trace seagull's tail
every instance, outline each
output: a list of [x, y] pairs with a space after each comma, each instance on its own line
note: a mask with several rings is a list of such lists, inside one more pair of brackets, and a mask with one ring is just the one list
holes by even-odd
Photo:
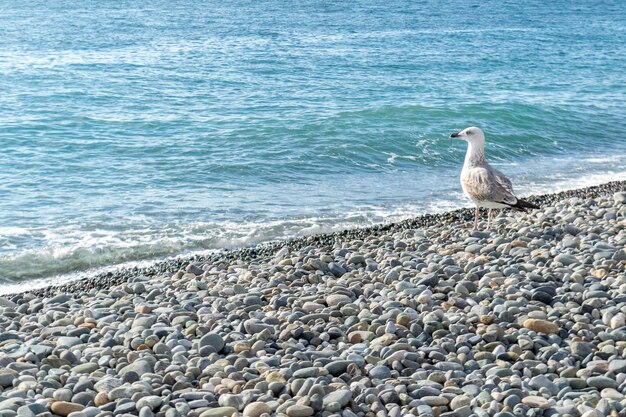
[[515, 210], [525, 211], [530, 208], [535, 209], [541, 208], [540, 207], [534, 204], [524, 200], [518, 198], [516, 203], [515, 204], [510, 206], [512, 208], [517, 209]]

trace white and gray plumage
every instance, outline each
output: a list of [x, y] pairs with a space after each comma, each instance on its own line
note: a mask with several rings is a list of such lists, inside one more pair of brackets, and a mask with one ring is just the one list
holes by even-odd
[[528, 208], [539, 208], [538, 206], [518, 198], [514, 194], [511, 182], [504, 174], [492, 167], [486, 162], [484, 154], [484, 134], [482, 130], [476, 127], [469, 127], [458, 133], [453, 133], [450, 137], [463, 139], [468, 142], [468, 146], [464, 164], [460, 177], [462, 188], [466, 196], [476, 205], [474, 225], [473, 230], [478, 230], [479, 207], [489, 208], [487, 229], [490, 227], [493, 209], [508, 208], [524, 211]]

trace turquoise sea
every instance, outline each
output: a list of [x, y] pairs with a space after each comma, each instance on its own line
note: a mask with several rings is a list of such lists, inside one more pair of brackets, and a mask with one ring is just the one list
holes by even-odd
[[115, 266], [202, 251], [245, 246], [264, 241], [385, 222], [466, 205], [457, 182], [466, 144], [448, 138], [450, 133], [473, 124], [486, 131], [489, 159], [512, 178], [518, 194], [542, 193], [626, 178], [626, 1], [595, 2], [549, 1], [314, 1], [103, 1], [97, 2], [0, 0], [0, 290], [7, 291], [39, 281], [58, 282]]

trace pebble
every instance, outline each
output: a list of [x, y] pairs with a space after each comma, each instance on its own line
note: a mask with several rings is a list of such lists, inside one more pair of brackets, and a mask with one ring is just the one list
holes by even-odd
[[326, 297], [326, 302], [328, 306], [333, 307], [341, 306], [345, 304], [347, 304], [351, 302], [351, 298], [349, 296], [341, 294], [334, 294]]
[[[571, 350], [572, 354], [579, 356], [584, 358], [589, 355], [593, 351], [594, 345], [591, 343], [580, 341], [573, 341], [571, 344]], [[626, 361], [624, 361], [624, 366], [626, 366]]]
[[98, 407], [100, 407], [110, 402], [110, 399], [107, 392], [100, 392], [95, 396], [94, 400], [94, 404]]
[[266, 403], [262, 402], [252, 402], [245, 407], [243, 411], [243, 415], [247, 417], [259, 417], [264, 414], [268, 414], [271, 413], [271, 409]]
[[373, 379], [377, 379], [382, 380], [387, 379], [391, 377], [391, 372], [388, 367], [380, 365], [373, 367], [369, 372], [369, 376]]
[[123, 376], [128, 373], [133, 372], [139, 375], [143, 375], [144, 374], [153, 372], [153, 368], [149, 361], [143, 360], [138, 360], [121, 369], [118, 374], [119, 376]]
[[471, 403], [471, 398], [468, 396], [464, 395], [460, 395], [455, 397], [450, 401], [450, 407], [452, 410], [456, 410], [470, 405]]
[[429, 406], [446, 406], [449, 402], [449, 401], [446, 397], [434, 396], [425, 396], [420, 399]]
[[338, 390], [330, 393], [323, 398], [323, 405], [327, 408], [329, 404], [336, 403], [340, 404], [341, 407], [344, 407], [349, 402], [353, 395], [351, 391], [346, 389], [341, 389], [343, 390]]
[[605, 388], [617, 388], [618, 384], [615, 380], [605, 376], [592, 376], [586, 379], [586, 383], [588, 386], [597, 388], [601, 390]]
[[626, 359], [614, 359], [608, 362], [608, 370], [616, 374], [622, 373], [626, 373]]
[[77, 404], [64, 401], [56, 401], [51, 404], [50, 408], [52, 412], [60, 416], [64, 417], [69, 415], [70, 413], [83, 411], [82, 410], [86, 407], [80, 404]]
[[559, 332], [559, 326], [555, 323], [546, 320], [538, 319], [528, 319], [523, 322], [523, 327], [534, 331], [539, 332], [550, 334], [555, 334]]
[[136, 402], [136, 406], [138, 409], [142, 409], [143, 407], [147, 407], [151, 410], [153, 410], [153, 411], [161, 406], [162, 402], [163, 402], [161, 397], [154, 395], [150, 396], [146, 396], [141, 398]]
[[200, 414], [199, 417], [230, 417], [235, 413], [237, 412], [237, 409], [232, 407], [217, 407], [205, 411]]
[[537, 396], [527, 396], [522, 399], [522, 403], [532, 408], [547, 409], [549, 408], [550, 404], [547, 399]]
[[97, 363], [90, 362], [74, 366], [71, 371], [77, 374], [82, 374], [80, 373], [88, 374], [97, 370], [99, 367]]
[[199, 349], [207, 346], [211, 346], [216, 352], [220, 352], [223, 348], [225, 343], [222, 337], [218, 334], [212, 333], [208, 333], [201, 338], [199, 342]]
[[295, 404], [290, 406], [286, 409], [286, 413], [288, 417], [309, 417], [311, 416], [316, 412], [309, 406], [299, 404]]
[[13, 380], [17, 378], [18, 374], [18, 373], [10, 369], [4, 368], [0, 368], [0, 386], [4, 387], [8, 387], [12, 386], [13, 382]]

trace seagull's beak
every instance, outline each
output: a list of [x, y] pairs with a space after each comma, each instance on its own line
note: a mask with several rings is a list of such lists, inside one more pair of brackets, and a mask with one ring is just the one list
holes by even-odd
[[460, 137], [460, 133], [453, 133], [449, 136], [452, 138], [455, 138]]

